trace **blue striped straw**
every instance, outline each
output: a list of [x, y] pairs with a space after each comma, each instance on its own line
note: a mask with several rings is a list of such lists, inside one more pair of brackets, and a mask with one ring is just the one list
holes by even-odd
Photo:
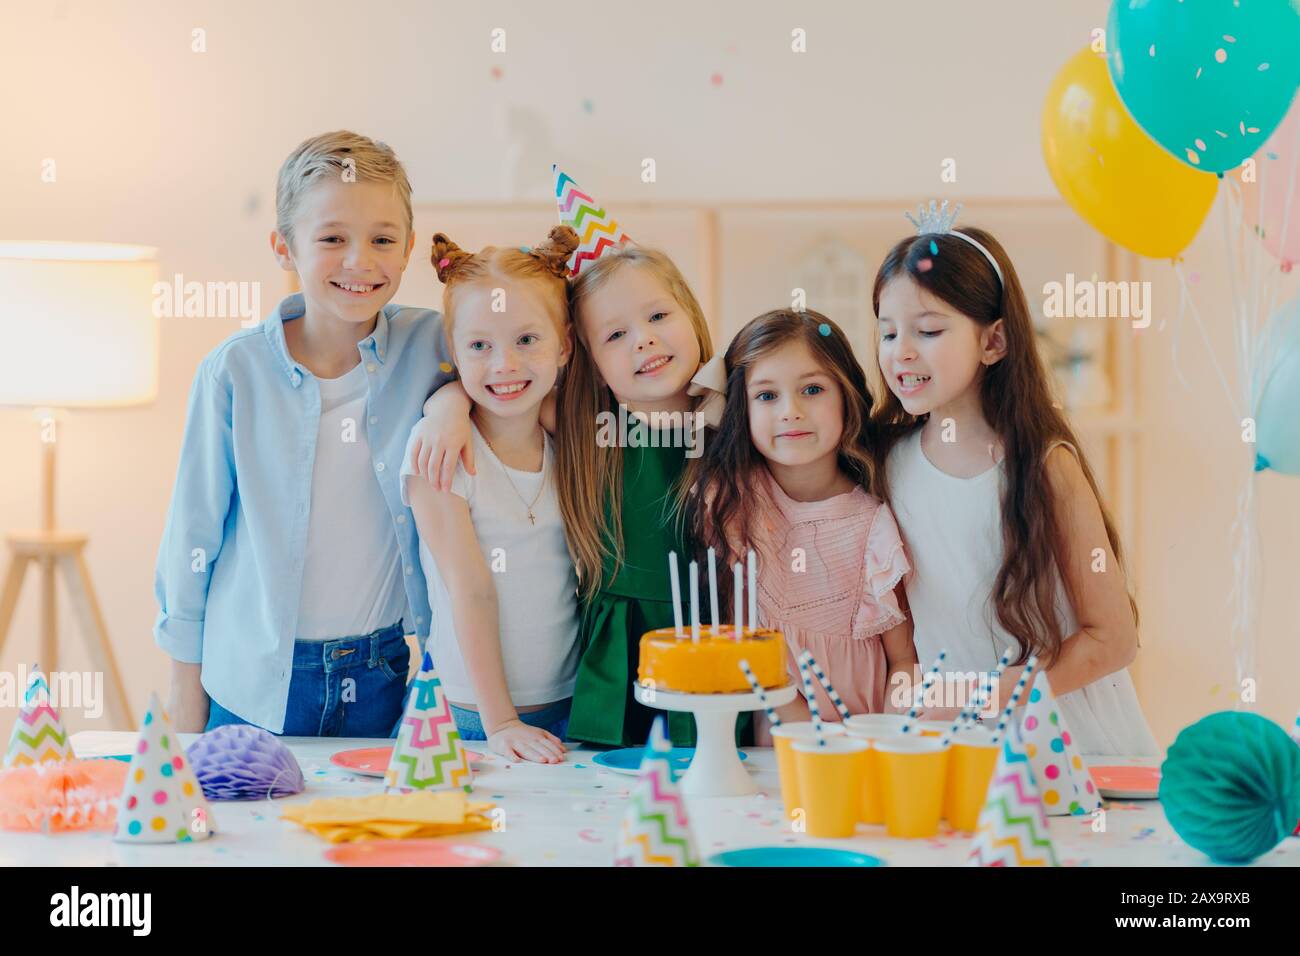
[[781, 719], [769, 704], [765, 691], [754, 675], [747, 659], [740, 659], [739, 666], [752, 690], [759, 698], [771, 726], [776, 727], [781, 725]]
[[816, 661], [811, 651], [805, 650], [801, 656], [801, 660], [806, 659], [809, 666], [832, 701], [840, 715], [842, 720], [847, 720], [850, 713]]
[[982, 679], [974, 700], [962, 710], [942, 738], [945, 748], [961, 726], [971, 721], [973, 714], [984, 709], [991, 697], [993, 690], [1017, 649], [1014, 644], [1005, 651], [991, 675], [986, 675]]
[[910, 732], [911, 724], [915, 719], [921, 707], [925, 690], [940, 671], [942, 663], [946, 658], [946, 649], [941, 649], [938, 656], [931, 667], [923, 677], [920, 693], [908, 713], [905, 721], [900, 728], [901, 734]]
[[1036, 655], [1031, 655], [1006, 707], [1001, 714], [992, 739], [992, 743], [998, 743], [1009, 722], [1023, 692], [1037, 665], [1038, 659]]
[[816, 738], [820, 748], [826, 745], [822, 722], [816, 700], [810, 672], [806, 660], [800, 659], [799, 665], [805, 697], [808, 704]]

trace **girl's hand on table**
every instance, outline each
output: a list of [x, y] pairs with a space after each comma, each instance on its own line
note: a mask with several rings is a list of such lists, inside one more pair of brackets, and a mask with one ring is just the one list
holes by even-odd
[[487, 740], [491, 749], [515, 762], [521, 759], [541, 763], [561, 763], [566, 749], [560, 739], [542, 728], [533, 727], [517, 720], [492, 733]]

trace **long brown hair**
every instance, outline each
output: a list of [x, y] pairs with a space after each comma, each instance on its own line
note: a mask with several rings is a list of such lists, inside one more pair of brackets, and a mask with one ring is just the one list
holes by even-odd
[[644, 269], [657, 278], [690, 319], [699, 344], [701, 362], [711, 359], [713, 352], [707, 321], [687, 282], [666, 254], [630, 243], [604, 252], [599, 259], [585, 265], [571, 283], [570, 302], [576, 341], [573, 354], [560, 376], [557, 412], [557, 495], [583, 595], [593, 594], [602, 584], [605, 557], [613, 557], [616, 570], [623, 560], [622, 495], [622, 448], [601, 446], [596, 440], [598, 415], [602, 412], [617, 414], [617, 400], [602, 378], [586, 344], [582, 325], [582, 302], [609, 279], [617, 269], [632, 267]]
[[[992, 253], [1004, 278], [1002, 282], [979, 250], [960, 238], [944, 235], [920, 235], [901, 240], [888, 252], [875, 277], [872, 305], [878, 317], [882, 291], [891, 280], [909, 280], [985, 328], [1003, 318], [1007, 353], [997, 362], [982, 369], [978, 386], [982, 415], [1002, 441], [1005, 470], [1001, 507], [1003, 558], [993, 586], [992, 600], [1000, 624], [1021, 646], [1020, 664], [1033, 652], [1052, 665], [1065, 638], [1055, 613], [1055, 590], [1060, 568], [1058, 550], [1061, 539], [1046, 464], [1048, 449], [1059, 440], [1074, 446], [1085, 478], [1099, 504], [1108, 540], [1123, 573], [1123, 560], [1120, 541], [1081, 446], [1053, 399], [1037, 348], [1027, 300], [1007, 252], [993, 236], [980, 228], [960, 229]], [[889, 499], [884, 462], [894, 444], [923, 425], [928, 416], [911, 416], [888, 388], [875, 416], [879, 429], [873, 449], [883, 498]], [[1130, 595], [1130, 605], [1137, 622], [1137, 606]]]
[[[872, 404], [864, 372], [842, 330], [822, 313], [777, 309], [755, 317], [735, 335], [725, 354], [727, 378], [725, 407], [719, 427], [692, 468], [694, 482], [688, 501], [689, 522], [693, 537], [701, 548], [713, 547], [724, 570], [738, 561], [753, 544], [752, 532], [757, 506], [757, 496], [763, 493], [767, 464], [751, 440], [747, 388], [747, 374], [761, 358], [792, 342], [804, 342], [824, 371], [838, 382], [842, 397], [843, 429], [838, 445], [837, 466], [855, 482], [870, 490], [876, 468], [869, 450]], [[730, 603], [731, 577], [719, 575], [721, 607]]]

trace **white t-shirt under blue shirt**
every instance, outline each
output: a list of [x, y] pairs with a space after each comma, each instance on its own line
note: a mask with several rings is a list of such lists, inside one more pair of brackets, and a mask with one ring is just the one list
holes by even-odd
[[[484, 560], [492, 573], [498, 600], [499, 639], [510, 698], [516, 707], [550, 703], [572, 696], [579, 655], [577, 577], [567, 546], [556, 493], [553, 447], [546, 438], [542, 471], [536, 473], [506, 468], [472, 425], [472, 439], [478, 475], [469, 475], [459, 461], [451, 490], [466, 500]], [[428, 586], [432, 617], [428, 648], [449, 701], [478, 705], [457, 638], [450, 595], [426, 544], [422, 539], [418, 550]], [[403, 503], [409, 505], [407, 482], [414, 479], [411, 464], [413, 431], [403, 455], [400, 486]], [[532, 508], [537, 523], [529, 523], [527, 504], [537, 499]]]
[[336, 379], [318, 378], [321, 406], [310, 493], [309, 522], [296, 639], [321, 641], [364, 635], [392, 624], [409, 615], [402, 576], [402, 563], [391, 520], [374, 468], [364, 425], [368, 390], [367, 372], [364, 361]]

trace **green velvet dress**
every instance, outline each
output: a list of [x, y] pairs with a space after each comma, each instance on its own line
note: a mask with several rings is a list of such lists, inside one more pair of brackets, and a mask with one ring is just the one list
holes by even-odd
[[[695, 728], [692, 714], [659, 711], [643, 706], [633, 699], [632, 684], [637, 674], [640, 638], [646, 631], [674, 625], [668, 558], [669, 552], [677, 552], [683, 590], [687, 584], [686, 567], [694, 552], [687, 548], [681, 524], [673, 510], [677, 480], [685, 467], [685, 448], [626, 447], [623, 451], [623, 503], [624, 560], [615, 576], [613, 556], [606, 558], [601, 588], [583, 603], [580, 633], [581, 653], [567, 733], [568, 737], [585, 742], [613, 746], [644, 746], [655, 715], [667, 712], [669, 733], [674, 746], [695, 746]], [[737, 725], [749, 732], [752, 718], [744, 714]], [[703, 574], [701, 593], [707, 612], [706, 581]], [[687, 607], [683, 619], [689, 621]]]

